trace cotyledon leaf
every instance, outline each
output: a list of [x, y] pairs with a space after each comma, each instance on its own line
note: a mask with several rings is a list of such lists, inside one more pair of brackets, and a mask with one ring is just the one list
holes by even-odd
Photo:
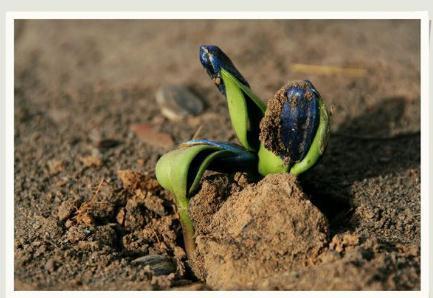
[[[155, 172], [157, 179], [161, 185], [163, 187], [174, 194], [184, 237], [185, 246], [188, 256], [191, 256], [195, 248], [195, 243], [193, 239], [194, 231], [192, 222], [190, 218], [188, 209], [189, 199], [197, 190], [201, 179], [206, 169], [208, 169], [214, 161], [218, 160], [218, 164], [225, 164], [235, 169], [240, 168], [249, 163], [252, 168], [256, 166], [256, 156], [250, 152], [243, 149], [239, 146], [225, 142], [221, 142], [205, 140], [194, 140], [183, 144], [177, 149], [169, 152], [162, 156], [158, 161], [156, 165]], [[237, 159], [238, 163], [232, 161]]]
[[218, 47], [214, 45], [201, 45], [199, 53], [200, 61], [204, 68], [219, 90], [227, 99], [231, 122], [240, 143], [246, 148], [251, 151], [258, 151], [259, 147], [259, 125], [265, 111], [266, 107], [262, 100], [251, 91], [249, 84], [235, 66], [228, 56]]
[[218, 156], [218, 162], [210, 163], [208, 167], [211, 170], [222, 172], [226, 172], [243, 171], [252, 172], [257, 171], [257, 155], [241, 146], [230, 142], [218, 141], [211, 140], [205, 139], [194, 139], [181, 144], [181, 146], [193, 146], [203, 144], [212, 146], [217, 147], [222, 150], [230, 152], [230, 154]]
[[172, 192], [175, 196], [177, 200], [186, 200], [188, 193], [188, 180], [191, 163], [201, 152], [207, 151], [209, 152], [216, 151], [219, 149], [208, 145], [196, 145], [198, 146], [182, 147], [164, 154], [157, 162], [155, 171], [156, 177], [160, 184], [166, 189]]
[[244, 85], [240, 82], [231, 74], [221, 67], [221, 79], [223, 80], [226, 92], [226, 97], [230, 116], [233, 128], [241, 144], [250, 151], [257, 151], [259, 146], [259, 129], [260, 121], [264, 114], [266, 107], [264, 103], [252, 92], [250, 88]]

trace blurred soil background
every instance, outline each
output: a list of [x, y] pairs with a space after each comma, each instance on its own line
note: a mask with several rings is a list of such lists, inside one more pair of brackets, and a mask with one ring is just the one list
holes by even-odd
[[[288, 80], [309, 79], [321, 93], [332, 112], [332, 133], [327, 151], [320, 164], [300, 179], [303, 189], [330, 220], [329, 258], [312, 269], [297, 271], [287, 289], [383, 289], [416, 290], [420, 285], [420, 23], [413, 20], [367, 20], [345, 21], [322, 20], [264, 21], [201, 20], [169, 21], [121, 20], [18, 20], [15, 26], [15, 289], [20, 290], [106, 290], [208, 289], [206, 285], [194, 278], [186, 263], [180, 228], [171, 197], [155, 182], [153, 169], [158, 158], [169, 149], [193, 136], [235, 141], [225, 102], [199, 63], [198, 49], [201, 44], [217, 44], [228, 54], [259, 96], [268, 99]], [[156, 102], [157, 90], [169, 84], [188, 88], [204, 104], [178, 121]], [[359, 278], [362, 282], [352, 282], [344, 276]]]

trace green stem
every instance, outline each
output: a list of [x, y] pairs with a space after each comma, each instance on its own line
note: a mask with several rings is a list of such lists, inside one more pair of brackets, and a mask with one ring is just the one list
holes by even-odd
[[288, 171], [288, 165], [285, 165], [282, 159], [277, 156], [272, 152], [271, 151], [266, 149], [262, 143], [261, 142], [260, 147], [258, 153], [259, 158], [257, 159], [259, 160], [258, 165], [258, 172], [263, 176], [265, 176], [269, 174], [278, 173], [284, 173]]
[[177, 198], [177, 207], [180, 221], [182, 228], [184, 243], [185, 248], [188, 259], [191, 259], [195, 250], [194, 231], [193, 224], [189, 216], [188, 207], [188, 200], [185, 198]]

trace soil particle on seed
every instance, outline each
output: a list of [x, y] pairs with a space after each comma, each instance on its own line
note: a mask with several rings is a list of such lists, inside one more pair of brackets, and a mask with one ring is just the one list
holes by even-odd
[[[261, 142], [264, 144], [265, 148], [271, 151], [282, 158], [286, 164], [290, 164], [293, 162], [290, 158], [291, 154], [288, 147], [284, 145], [282, 135], [281, 118], [281, 114], [284, 104], [287, 100], [286, 91], [291, 87], [297, 87], [307, 89], [308, 85], [305, 81], [291, 81], [286, 84], [276, 92], [274, 96], [267, 101], [267, 108], [265, 114], [260, 123], [260, 133], [259, 137]], [[312, 96], [308, 91], [305, 95], [307, 99]]]
[[277, 272], [284, 272], [293, 268], [302, 267], [312, 263], [326, 245], [328, 236], [328, 224], [327, 220], [317, 207], [313, 205], [299, 187], [294, 177], [288, 174], [268, 175], [256, 185], [251, 184], [241, 191], [232, 194], [217, 212], [213, 216], [205, 233], [196, 236], [197, 250], [194, 267], [199, 269], [198, 273], [210, 287], [217, 289], [258, 289], [261, 280]]

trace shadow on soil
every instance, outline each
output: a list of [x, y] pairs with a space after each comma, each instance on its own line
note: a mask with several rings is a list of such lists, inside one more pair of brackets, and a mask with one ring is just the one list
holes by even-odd
[[327, 216], [332, 226], [344, 226], [344, 221], [349, 218], [352, 211], [357, 204], [352, 192], [352, 186], [354, 182], [374, 177], [384, 176], [419, 166], [420, 162], [420, 131], [401, 134], [393, 134], [393, 124], [398, 123], [404, 112], [407, 101], [399, 96], [385, 99], [365, 113], [341, 125], [336, 131], [331, 133], [327, 151], [322, 160], [314, 169], [301, 178], [301, 183], [304, 189], [310, 196], [314, 204], [320, 208]]

